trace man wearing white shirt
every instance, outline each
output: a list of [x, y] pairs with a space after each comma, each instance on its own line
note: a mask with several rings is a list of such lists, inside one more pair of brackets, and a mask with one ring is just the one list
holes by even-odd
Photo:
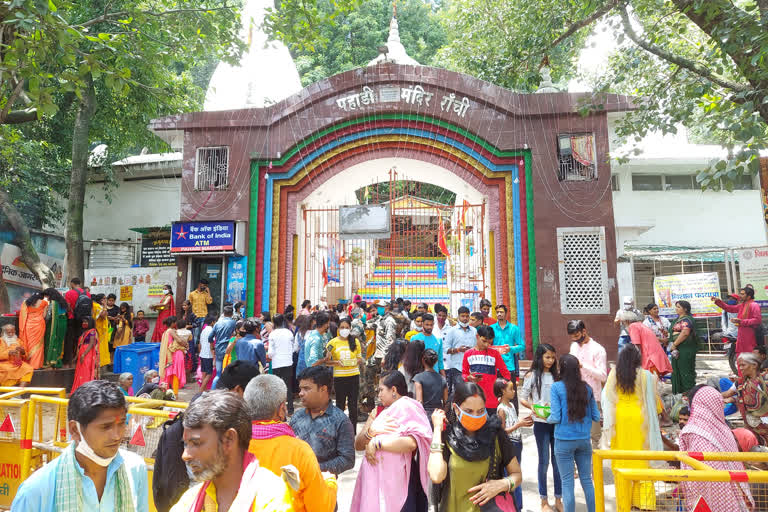
[[288, 414], [292, 415], [294, 411], [292, 381], [293, 383], [293, 354], [296, 342], [293, 334], [289, 329], [285, 328], [285, 318], [283, 314], [278, 314], [273, 317], [274, 330], [270, 333], [268, 351], [268, 356], [271, 360], [271, 364], [274, 375], [278, 376], [286, 384], [287, 390], [287, 406]]

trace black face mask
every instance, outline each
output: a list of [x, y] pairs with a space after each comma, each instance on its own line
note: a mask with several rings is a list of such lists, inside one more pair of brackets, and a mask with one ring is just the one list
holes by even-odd
[[576, 340], [578, 344], [583, 344], [587, 338], [587, 336], [586, 335], [582, 335], [578, 340]]

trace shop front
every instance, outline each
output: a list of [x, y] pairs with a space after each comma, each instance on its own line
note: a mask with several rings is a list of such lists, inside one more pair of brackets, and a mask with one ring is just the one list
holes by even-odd
[[245, 299], [245, 246], [245, 223], [232, 221], [206, 221], [202, 222], [176, 222], [172, 224], [171, 239], [171, 253], [177, 256], [178, 260], [186, 260], [184, 265], [180, 265], [181, 272], [180, 285], [184, 286], [184, 294], [179, 296], [179, 303], [204, 279], [208, 281], [208, 285], [213, 301], [208, 309], [209, 313], [219, 314], [224, 303]]

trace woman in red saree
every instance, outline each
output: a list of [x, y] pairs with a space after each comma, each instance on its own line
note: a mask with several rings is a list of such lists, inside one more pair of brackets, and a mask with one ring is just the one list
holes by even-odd
[[44, 341], [46, 326], [45, 317], [49, 303], [40, 292], [36, 292], [23, 303], [19, 315], [19, 336], [22, 341], [22, 345], [26, 352], [29, 362], [33, 369], [38, 369], [43, 366], [44, 358]]
[[95, 323], [92, 317], [83, 317], [81, 326], [83, 333], [80, 337], [78, 342], [75, 374], [71, 392], [73, 393], [78, 387], [86, 382], [98, 379], [98, 372], [100, 367], [98, 341], [98, 335], [95, 327]]
[[159, 312], [151, 340], [153, 342], [161, 342], [163, 338], [163, 334], [167, 328], [165, 321], [169, 316], [175, 316], [175, 306], [172, 289], [171, 285], [164, 285], [163, 290], [164, 298], [157, 304], [151, 305], [150, 309], [154, 310]]

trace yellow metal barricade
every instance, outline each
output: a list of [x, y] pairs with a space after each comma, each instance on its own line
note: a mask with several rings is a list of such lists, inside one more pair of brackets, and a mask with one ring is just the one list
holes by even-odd
[[[754, 503], [752, 510], [768, 510], [768, 470], [768, 453], [747, 452], [742, 453], [657, 452], [647, 451], [597, 450], [593, 452], [593, 472], [597, 511], [605, 510], [605, 484], [603, 462], [607, 460], [640, 461], [662, 461], [673, 464], [684, 465], [691, 469], [617, 468], [613, 470], [616, 492], [616, 511], [629, 512], [638, 501], [647, 501], [642, 508], [664, 512], [675, 512], [679, 510], [690, 510], [700, 495], [692, 494], [697, 486], [693, 482], [720, 483], [719, 490], [733, 490], [732, 495], [739, 497], [745, 501], [744, 510], [748, 510], [746, 505], [750, 497]], [[706, 463], [716, 461], [743, 462], [745, 471], [724, 471], [715, 469]], [[749, 493], [743, 492], [748, 487]]]
[[0, 399], [0, 507], [9, 507], [23, 478], [22, 457], [22, 448], [26, 443], [25, 433], [27, 425], [28, 400], [16, 399]]
[[[0, 421], [8, 415], [14, 428], [14, 433], [0, 432], [0, 507], [9, 507], [19, 486], [32, 472], [59, 455], [69, 444], [69, 434], [66, 415], [68, 401], [63, 388], [10, 388], [0, 387], [0, 411], [3, 415]], [[142, 456], [147, 464], [150, 490], [149, 497], [150, 511], [155, 511], [151, 489], [156, 450], [165, 422], [176, 417], [179, 412], [187, 408], [188, 404], [184, 402], [174, 402], [126, 397], [129, 404], [127, 425], [122, 448]], [[30, 397], [19, 398], [26, 395]]]

